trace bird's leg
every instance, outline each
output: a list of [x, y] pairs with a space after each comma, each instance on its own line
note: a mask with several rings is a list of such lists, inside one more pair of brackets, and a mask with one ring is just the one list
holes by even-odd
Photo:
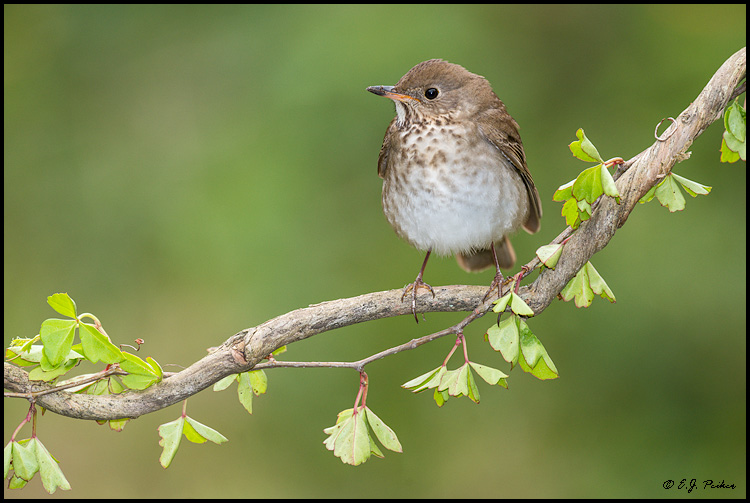
[[407, 293], [411, 290], [412, 294], [412, 311], [416, 321], [418, 324], [418, 319], [416, 311], [416, 305], [417, 291], [420, 287], [428, 289], [432, 293], [433, 299], [435, 295], [433, 288], [430, 285], [425, 283], [422, 279], [425, 268], [431, 252], [430, 248], [427, 252], [421, 268], [414, 282], [407, 285], [404, 288], [401, 299], [403, 301]]
[[483, 301], [486, 301], [494, 289], [497, 288], [497, 294], [499, 299], [501, 296], [501, 288], [505, 280], [500, 268], [494, 244], [494, 241], [491, 245], [491, 249], [494, 261], [496, 268], [496, 274], [487, 292], [483, 298]]

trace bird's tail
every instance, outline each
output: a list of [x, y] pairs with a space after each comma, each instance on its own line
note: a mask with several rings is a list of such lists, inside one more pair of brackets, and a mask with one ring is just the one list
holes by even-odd
[[[478, 272], [488, 268], [494, 265], [494, 261], [491, 249], [486, 247], [486, 249], [478, 250], [470, 254], [465, 254], [459, 253], [455, 255], [458, 263], [461, 268], [469, 272]], [[517, 259], [514, 250], [508, 237], [506, 236], [494, 243], [495, 249], [500, 267], [504, 269], [508, 269], [512, 267]]]

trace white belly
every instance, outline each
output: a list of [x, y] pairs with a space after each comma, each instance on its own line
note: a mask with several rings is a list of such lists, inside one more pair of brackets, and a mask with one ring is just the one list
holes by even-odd
[[[524, 220], [528, 210], [528, 198], [522, 179], [497, 154], [489, 143], [474, 145], [472, 157], [456, 155], [456, 149], [443, 144], [435, 150], [440, 150], [439, 162], [433, 162], [433, 157], [417, 159], [412, 155], [401, 159], [407, 168], [399, 179], [391, 168], [384, 181], [383, 192], [384, 211], [389, 222], [400, 236], [418, 249], [427, 250], [443, 255], [489, 248], [491, 243], [518, 229]], [[397, 185], [401, 188], [399, 194], [394, 189]]]

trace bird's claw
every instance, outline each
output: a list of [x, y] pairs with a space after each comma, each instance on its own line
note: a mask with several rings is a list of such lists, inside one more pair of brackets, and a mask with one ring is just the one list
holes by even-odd
[[418, 323], [418, 319], [416, 310], [416, 306], [417, 290], [420, 288], [425, 288], [429, 290], [433, 298], [435, 298], [435, 293], [432, 287], [421, 279], [419, 276], [413, 283], [407, 284], [404, 288], [401, 299], [402, 302], [409, 291], [413, 292], [412, 293], [412, 312], [414, 316], [416, 322]]
[[488, 290], [483, 298], [483, 302], [488, 299], [495, 288], [497, 289], [497, 293], [498, 299], [503, 295], [501, 290], [504, 285], [507, 281], [502, 274], [498, 268], [498, 270]]

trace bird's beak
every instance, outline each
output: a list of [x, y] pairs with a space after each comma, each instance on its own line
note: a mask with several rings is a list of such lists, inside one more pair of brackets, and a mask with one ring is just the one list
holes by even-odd
[[405, 102], [409, 100], [413, 100], [419, 102], [419, 100], [411, 96], [397, 93], [393, 92], [394, 86], [372, 86], [367, 88], [368, 91], [373, 93], [377, 95], [386, 97], [395, 101]]

